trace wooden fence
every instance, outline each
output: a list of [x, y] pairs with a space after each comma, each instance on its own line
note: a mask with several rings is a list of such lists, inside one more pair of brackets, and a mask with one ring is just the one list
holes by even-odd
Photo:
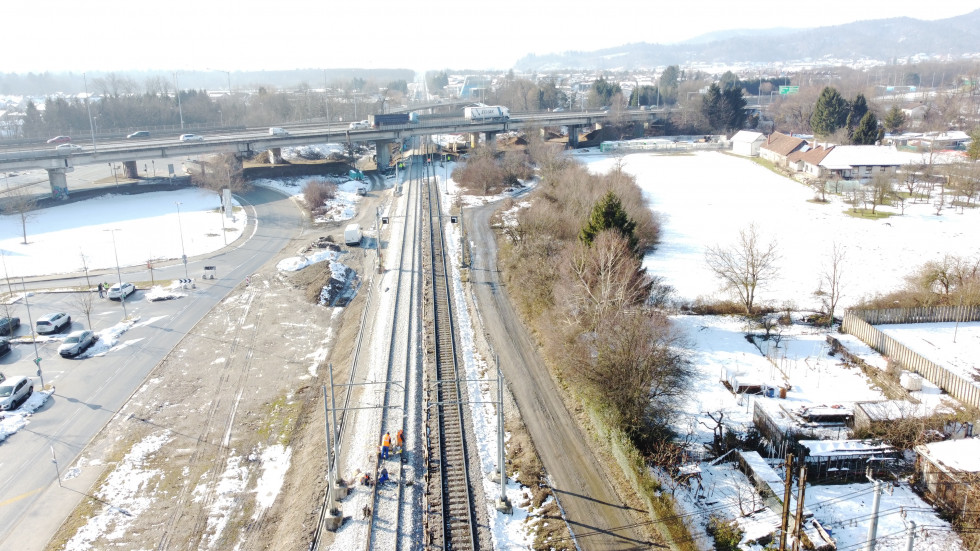
[[887, 324], [957, 322], [980, 321], [980, 306], [948, 306], [942, 307], [897, 308], [887, 309], [855, 310], [847, 311], [872, 325]]
[[[876, 323], [913, 323], [967, 321], [977, 321], [980, 308], [952, 307], [950, 308], [924, 308], [857, 311], [849, 311], [845, 314], [841, 327], [841, 331], [855, 336], [886, 357], [896, 362], [905, 369], [919, 374], [938, 386], [950, 395], [969, 406], [980, 408], [980, 385], [923, 357], [874, 327], [868, 320], [885, 320]], [[956, 317], [964, 311], [972, 312], [972, 316]]]

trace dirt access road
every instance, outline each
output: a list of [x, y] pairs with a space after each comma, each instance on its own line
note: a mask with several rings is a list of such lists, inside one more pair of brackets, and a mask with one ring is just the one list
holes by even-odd
[[500, 280], [497, 269], [496, 242], [489, 220], [499, 205], [490, 204], [466, 210], [472, 213], [464, 217], [469, 238], [473, 244], [470, 280], [482, 318], [483, 326], [477, 330], [486, 334], [499, 357], [502, 370], [542, 462], [550, 476], [553, 490], [563, 507], [567, 521], [580, 548], [586, 550], [624, 550], [666, 547], [649, 541], [650, 537], [637, 522], [647, 522], [646, 512], [625, 506], [625, 500], [617, 494], [610, 472], [619, 468], [605, 466], [592, 446], [592, 439], [581, 428], [562, 400], [560, 392], [538, 352], [537, 346], [517, 315]]
[[[320, 236], [330, 235], [339, 243], [347, 221], [313, 227], [307, 217], [275, 221], [277, 225], [293, 224], [296, 238], [252, 276], [248, 285], [241, 282], [179, 342], [72, 465], [62, 467], [64, 488], [53, 488], [81, 501], [45, 549], [81, 548], [158, 549], [306, 549], [315, 526], [325, 478], [323, 411], [320, 390], [328, 360], [336, 366], [335, 377], [342, 377], [363, 301], [356, 299], [346, 308], [319, 307], [307, 299], [309, 288], [329, 279], [329, 263], [319, 263], [297, 272], [282, 272], [275, 267], [280, 260], [295, 256]], [[346, 247], [339, 260], [363, 275], [374, 267], [374, 251]], [[380, 193], [372, 193], [361, 203], [359, 223], [370, 228]], [[42, 548], [37, 541], [21, 549]]]

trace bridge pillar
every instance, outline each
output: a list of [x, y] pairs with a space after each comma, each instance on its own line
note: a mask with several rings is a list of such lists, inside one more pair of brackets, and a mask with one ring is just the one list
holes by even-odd
[[66, 173], [74, 169], [68, 168], [55, 168], [53, 169], [47, 169], [52, 197], [63, 199], [68, 197], [68, 191]]
[[578, 147], [579, 141], [579, 134], [581, 129], [580, 125], [569, 125], [568, 128], [568, 143], [569, 147], [574, 148]]
[[478, 146], [479, 142], [479, 133], [473, 132], [475, 133], [470, 133], [470, 149], [474, 149]]
[[376, 160], [376, 165], [379, 170], [384, 170], [391, 164], [390, 146], [392, 140], [375, 140]]
[[281, 153], [281, 148], [270, 148], [268, 151], [269, 161], [273, 165], [284, 162], [283, 161]]
[[494, 131], [486, 131], [485, 134], [485, 140], [488, 147], [492, 149], [495, 148], [496, 139], [498, 132]]
[[125, 177], [131, 179], [138, 179], [139, 177], [138, 169], [136, 161], [124, 161], [123, 165]]

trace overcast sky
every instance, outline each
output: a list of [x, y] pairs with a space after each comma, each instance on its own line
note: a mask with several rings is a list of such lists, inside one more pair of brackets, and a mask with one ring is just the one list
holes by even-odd
[[419, 70], [450, 68], [507, 69], [527, 53], [545, 54], [576, 50], [585, 51], [635, 42], [674, 43], [717, 30], [784, 27], [803, 28], [847, 23], [852, 21], [903, 16], [932, 20], [965, 14], [980, 7], [980, 0], [948, 0], [940, 3], [917, 0], [822, 0], [799, 3], [771, 0], [697, 0], [692, 2], [661, 0], [621, 0], [614, 2], [570, 0], [514, 0], [434, 2], [319, 0], [168, 0], [154, 3], [144, 0], [47, 0], [39, 5], [21, 0], [4, 5], [2, 72], [163, 70], [226, 71], [310, 68], [395, 67]]

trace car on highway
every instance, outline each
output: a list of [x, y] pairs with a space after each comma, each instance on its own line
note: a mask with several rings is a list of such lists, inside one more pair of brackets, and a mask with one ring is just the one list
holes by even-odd
[[117, 283], [112, 285], [109, 289], [106, 296], [110, 299], [120, 300], [132, 294], [136, 291], [134, 284], [127, 282]]
[[132, 139], [149, 138], [150, 136], [149, 131], [136, 131], [126, 136], [127, 139]]
[[33, 394], [33, 385], [27, 377], [19, 376], [21, 377], [13, 377], [0, 383], [0, 411], [8, 411], [16, 409]]
[[349, 130], [358, 130], [371, 129], [371, 123], [367, 120], [360, 121], [356, 121], [349, 124]]
[[204, 137], [199, 135], [193, 134], [184, 134], [179, 137], [179, 141], [181, 142], [204, 141]]
[[66, 313], [56, 313], [46, 314], [38, 319], [35, 329], [38, 334], [47, 334], [60, 332], [65, 328], [71, 326], [71, 317]]
[[83, 149], [81, 146], [75, 144], [67, 143], [65, 144], [60, 144], [55, 147], [56, 151], [61, 152], [65, 152], [72, 153], [80, 151]]
[[12, 335], [14, 331], [20, 326], [20, 319], [17, 317], [4, 317], [0, 319], [0, 335], [6, 336], [7, 335]]
[[63, 343], [58, 349], [59, 354], [63, 357], [72, 357], [77, 356], [94, 344], [97, 339], [95, 333], [89, 330], [79, 330], [71, 333], [64, 339]]
[[0, 357], [8, 353], [11, 349], [9, 339], [0, 337]]
[[57, 136], [46, 141], [49, 144], [58, 144], [69, 143], [71, 140], [71, 138], [67, 136]]

